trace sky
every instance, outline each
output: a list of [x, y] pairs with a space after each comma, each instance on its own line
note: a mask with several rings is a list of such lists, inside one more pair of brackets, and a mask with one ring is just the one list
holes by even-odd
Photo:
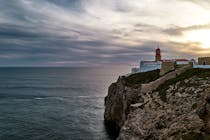
[[154, 60], [154, 50], [159, 46], [162, 51], [162, 57], [166, 59], [175, 58], [186, 58], [190, 59], [202, 56], [210, 56], [210, 0], [118, 0], [0, 0], [0, 66], [89, 66], [93, 67], [102, 66], [137, 66], [140, 60]]

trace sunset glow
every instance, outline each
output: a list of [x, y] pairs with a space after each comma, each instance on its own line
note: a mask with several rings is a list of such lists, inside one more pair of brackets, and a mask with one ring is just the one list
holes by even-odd
[[201, 45], [200, 46], [200, 47], [205, 49], [209, 49], [210, 47], [210, 29], [205, 29], [207, 30], [196, 30], [190, 31], [185, 34], [187, 42], [188, 41], [195, 42]]

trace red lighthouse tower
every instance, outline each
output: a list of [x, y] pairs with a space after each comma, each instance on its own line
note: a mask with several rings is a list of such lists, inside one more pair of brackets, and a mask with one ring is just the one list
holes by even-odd
[[161, 61], [161, 51], [159, 47], [156, 49], [156, 52], [155, 61]]

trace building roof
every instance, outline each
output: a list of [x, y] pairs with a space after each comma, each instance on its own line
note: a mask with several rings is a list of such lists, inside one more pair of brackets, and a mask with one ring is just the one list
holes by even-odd
[[169, 62], [174, 60], [172, 60], [168, 59], [164, 59], [160, 61], [165, 62]]
[[176, 59], [176, 61], [190, 61], [187, 59]]
[[155, 61], [142, 61], [140, 62], [152, 63], [157, 62]]
[[190, 61], [187, 59], [164, 59], [160, 61], [165, 62], [176, 61], [180, 62], [178, 61]]

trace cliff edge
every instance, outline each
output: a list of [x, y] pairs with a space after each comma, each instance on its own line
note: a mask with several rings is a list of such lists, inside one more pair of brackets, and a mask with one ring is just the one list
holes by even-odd
[[106, 124], [112, 124], [113, 128], [119, 130], [118, 140], [142, 140], [147, 139], [151, 140], [162, 139], [169, 139], [173, 140], [182, 139], [186, 140], [190, 139], [201, 140], [210, 139], [210, 70], [204, 69], [192, 69], [186, 66], [177, 70], [170, 72], [160, 78], [158, 70], [149, 72], [136, 74], [126, 77], [121, 77], [109, 87], [109, 91], [107, 96], [105, 99], [105, 111], [104, 116]]

